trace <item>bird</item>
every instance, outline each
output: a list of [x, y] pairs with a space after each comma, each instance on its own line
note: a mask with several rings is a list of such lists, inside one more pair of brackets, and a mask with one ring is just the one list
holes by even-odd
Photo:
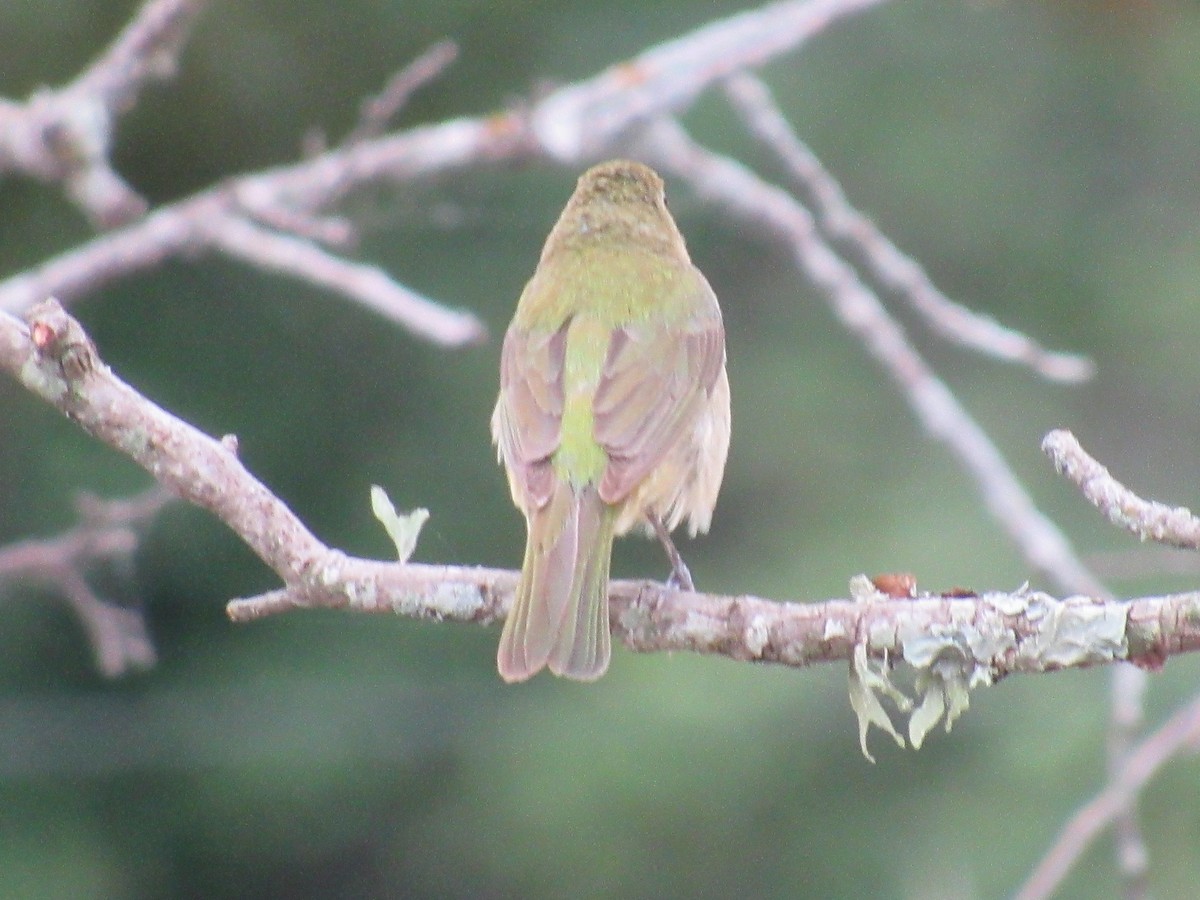
[[682, 236], [667, 207], [663, 180], [648, 165], [618, 158], [584, 171], [545, 243], [533, 275], [523, 289], [502, 345], [499, 394], [491, 421], [492, 437], [507, 475], [513, 502], [526, 518], [527, 538], [522, 570], [498, 646], [497, 668], [505, 682], [525, 681], [547, 666], [554, 675], [591, 682], [605, 674], [611, 657], [608, 587], [613, 538], [636, 529], [664, 542], [677, 586], [693, 591], [691, 577], [669, 536], [686, 518], [691, 536], [708, 531], [723, 476], [732, 432], [723, 319], [717, 299], [705, 276], [692, 264]]

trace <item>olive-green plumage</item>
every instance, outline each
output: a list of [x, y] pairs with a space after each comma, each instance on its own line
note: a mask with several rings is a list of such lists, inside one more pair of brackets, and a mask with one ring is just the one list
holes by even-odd
[[669, 531], [687, 517], [691, 534], [707, 530], [723, 473], [730, 436], [729, 390], [725, 370], [724, 330], [716, 298], [702, 274], [691, 263], [682, 238], [665, 204], [662, 181], [649, 167], [618, 159], [587, 170], [546, 242], [536, 271], [522, 293], [502, 350], [500, 395], [492, 418], [492, 434], [507, 471], [514, 502], [526, 517], [528, 537], [521, 579], [499, 643], [498, 668], [505, 681], [525, 680], [547, 665], [554, 673], [581, 680], [599, 679], [612, 656], [607, 597], [612, 539], [657, 516]]

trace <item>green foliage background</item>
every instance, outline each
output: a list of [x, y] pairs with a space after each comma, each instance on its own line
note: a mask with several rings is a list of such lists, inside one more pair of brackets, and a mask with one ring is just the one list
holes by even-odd
[[[553, 896], [1001, 897], [1015, 888], [1069, 813], [1102, 780], [1107, 672], [1015, 679], [975, 695], [967, 717], [916, 755], [875, 736], [876, 766], [860, 757], [840, 666], [796, 672], [694, 657], [616, 653], [610, 676], [591, 688], [542, 677], [523, 687], [502, 686], [492, 670], [497, 630], [311, 611], [235, 627], [222, 614], [226, 599], [273, 587], [273, 577], [210, 516], [179, 505], [160, 518], [139, 553], [130, 597], [145, 602], [162, 660], [153, 672], [108, 683], [95, 674], [79, 625], [54, 597], [29, 588], [5, 593], [0, 638], [0, 895], [19, 898]], [[763, 71], [793, 121], [850, 193], [953, 296], [1057, 347], [1093, 354], [1100, 376], [1076, 390], [938, 344], [904, 313], [915, 339], [993, 436], [1041, 503], [1088, 553], [1132, 548], [1054, 476], [1036, 448], [1046, 429], [1065, 424], [1135, 489], [1180, 504], [1196, 504], [1200, 231], [1200, 8], [1185, 0], [1056, 0], [971, 3], [899, 0], [841, 25]], [[214, 434], [237, 433], [245, 462], [325, 540], [354, 553], [387, 557], [389, 543], [369, 514], [368, 485], [383, 483], [398, 506], [431, 508], [417, 559], [515, 567], [524, 536], [487, 439], [499, 345], [441, 352], [335, 296], [217, 259], [201, 259], [111, 284], [76, 307], [115, 371], [171, 410]], [[702, 588], [801, 600], [843, 595], [856, 572], [914, 570], [924, 586], [1013, 587], [1033, 576], [946, 452], [920, 431], [902, 400], [775, 245], [726, 221], [675, 183], [671, 206], [725, 307], [736, 423], [731, 459], [712, 535], [685, 548]], [[320, 126], [334, 139], [352, 125], [359, 101], [436, 38], [458, 40], [462, 59], [406, 109], [402, 125], [494, 110], [742, 8], [738, 2], [660, 2], [215, 0], [195, 31], [176, 81], [151, 91], [118, 131], [117, 166], [156, 203], [170, 201], [228, 174], [295, 159], [305, 131]], [[480, 171], [446, 181], [357, 195], [346, 210], [367, 227], [361, 253], [426, 295], [479, 312], [498, 336], [576, 173], [541, 166]], [[0, 380], [0, 543], [67, 527], [75, 490], [118, 496], [145, 486], [146, 476], [7, 381]], [[136, 6], [128, 0], [8, 0], [0, 6], [0, 96], [66, 81], [111, 39]], [[1200, 874], [1200, 768], [1194, 759], [1172, 763], [1143, 801], [1157, 897], [1192, 897]], [[13, 178], [0, 183], [0, 274], [9, 275], [87, 238], [89, 228], [53, 188]], [[686, 117], [699, 137], [779, 175], [716, 95]], [[1152, 680], [1147, 713], [1153, 724], [1194, 691], [1200, 661], [1182, 658]], [[1109, 843], [1098, 844], [1062, 896], [1115, 896]], [[616, 550], [617, 575], [665, 575], [658, 548], [630, 540]], [[1195, 576], [1116, 581], [1127, 595], [1194, 586]]]

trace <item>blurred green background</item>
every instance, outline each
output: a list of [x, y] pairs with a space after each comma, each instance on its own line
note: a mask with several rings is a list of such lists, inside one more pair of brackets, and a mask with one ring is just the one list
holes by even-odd
[[[967, 716], [916, 754], [874, 734], [875, 767], [860, 757], [843, 666], [791, 671], [688, 656], [616, 654], [609, 676], [591, 688], [542, 677], [521, 688], [501, 685], [492, 667], [498, 630], [312, 611], [235, 627], [224, 618], [224, 601], [275, 586], [273, 576], [209, 515], [178, 505], [159, 518], [139, 551], [132, 595], [144, 601], [162, 662], [151, 672], [108, 682], [96, 674], [80, 626], [57, 598], [29, 588], [5, 592], [0, 646], [0, 896], [25, 898], [738, 896], [951, 898], [1004, 896], [1020, 882], [1072, 810], [1102, 781], [1108, 672], [1016, 678], [974, 694]], [[1200, 6], [1188, 0], [960, 2], [895, 2], [844, 23], [763, 71], [789, 116], [859, 204], [954, 297], [1047, 343], [1094, 356], [1100, 375], [1084, 388], [1065, 388], [940, 344], [902, 312], [917, 342], [1085, 555], [1134, 549], [1054, 475], [1037, 447], [1048, 428], [1065, 425], [1136, 490], [1178, 504], [1196, 504], [1200, 309]], [[515, 567], [524, 536], [487, 438], [500, 344], [450, 352], [433, 348], [339, 297], [216, 258], [178, 263], [104, 287], [75, 308], [115, 371], [169, 409], [213, 434], [237, 433], [244, 461], [326, 541], [356, 554], [387, 557], [391, 548], [369, 512], [368, 485], [382, 483], [399, 506], [431, 508], [417, 559]], [[729, 223], [674, 183], [671, 206], [725, 307], [735, 423], [732, 453], [712, 535], [683, 547], [701, 588], [796, 600], [842, 596], [853, 573], [911, 569], [926, 588], [1043, 586], [984, 510], [973, 484], [917, 426], [903, 401], [776, 246]], [[215, 0], [197, 26], [176, 81], [152, 89], [118, 130], [116, 165], [156, 203], [171, 201], [226, 175], [295, 159], [309, 129], [345, 134], [361, 99], [437, 38], [458, 41], [461, 60], [410, 104], [401, 125], [493, 111], [744, 7], [738, 2], [284, 0]], [[358, 194], [344, 210], [365, 226], [360, 254], [428, 296], [478, 312], [498, 336], [577, 173], [536, 165]], [[7, 380], [0, 380], [0, 544], [68, 527], [76, 490], [123, 496], [147, 485], [146, 475]], [[0, 7], [0, 95], [15, 98], [68, 79], [109, 41], [137, 5], [129, 0], [6, 0]], [[1144, 795], [1155, 895], [1191, 898], [1200, 879], [1200, 762], [1174, 761]], [[0, 182], [0, 275], [7, 276], [87, 238], [88, 226], [54, 188], [13, 178]], [[779, 175], [715, 94], [684, 119], [702, 140]], [[1156, 724], [1195, 689], [1200, 660], [1175, 659], [1149, 685], [1148, 720]], [[1092, 849], [1062, 897], [1117, 896], [1109, 840]], [[629, 540], [616, 549], [616, 575], [665, 575], [658, 547]], [[1195, 586], [1195, 575], [1114, 579], [1127, 596]]]

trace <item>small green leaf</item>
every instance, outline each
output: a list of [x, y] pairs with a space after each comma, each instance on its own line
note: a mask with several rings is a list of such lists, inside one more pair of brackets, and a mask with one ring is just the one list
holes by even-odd
[[423, 508], [418, 508], [407, 514], [399, 514], [383, 489], [375, 484], [371, 487], [371, 502], [373, 514], [383, 526], [394, 544], [401, 564], [407, 562], [415, 549], [422, 526], [429, 517], [429, 511]]

